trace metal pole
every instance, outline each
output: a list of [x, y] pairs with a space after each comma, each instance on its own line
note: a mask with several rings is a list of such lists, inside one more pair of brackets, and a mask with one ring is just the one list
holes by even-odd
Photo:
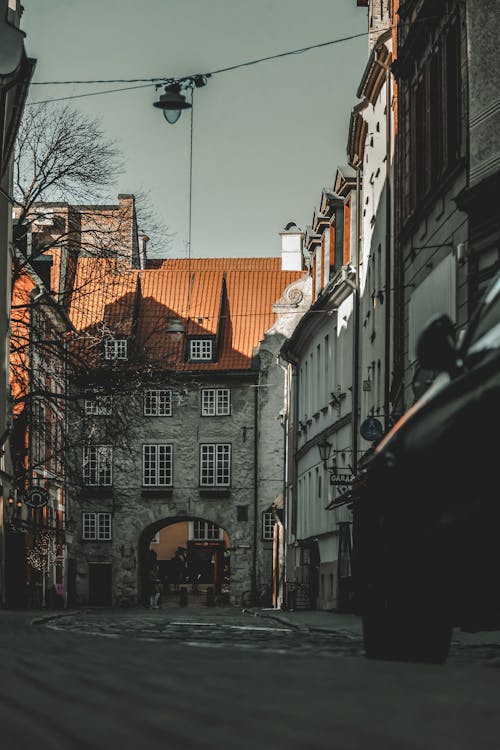
[[392, 307], [391, 303], [392, 291], [392, 254], [391, 250], [392, 226], [392, 210], [391, 159], [392, 155], [391, 142], [392, 135], [391, 122], [392, 113], [391, 104], [391, 71], [387, 67], [386, 72], [386, 227], [385, 250], [385, 341], [384, 364], [384, 432], [388, 432], [391, 425], [390, 412], [390, 398], [391, 374], [390, 369], [392, 349], [391, 344], [391, 315]]
[[354, 310], [353, 369], [352, 400], [352, 415], [351, 426], [352, 434], [351, 438], [353, 451], [352, 460], [353, 474], [356, 475], [358, 470], [358, 451], [359, 391], [359, 361], [360, 357], [359, 346], [360, 310], [359, 287], [360, 279], [359, 267], [361, 256], [361, 197], [360, 193], [361, 189], [361, 165], [356, 165], [356, 248], [355, 271]]
[[190, 120], [190, 141], [189, 164], [189, 197], [188, 220], [188, 230], [187, 253], [188, 260], [191, 258], [191, 237], [192, 215], [192, 176], [193, 168], [192, 170], [193, 158], [193, 132], [194, 92], [194, 88], [192, 85], [191, 90], [191, 99]]
[[[254, 388], [254, 486], [253, 519], [253, 549], [252, 560], [251, 583], [251, 603], [254, 607], [257, 602], [257, 552], [258, 532], [257, 532], [259, 520], [258, 509], [258, 478], [259, 474], [258, 467], [258, 409], [259, 388]], [[258, 384], [260, 384], [260, 372], [258, 378]]]

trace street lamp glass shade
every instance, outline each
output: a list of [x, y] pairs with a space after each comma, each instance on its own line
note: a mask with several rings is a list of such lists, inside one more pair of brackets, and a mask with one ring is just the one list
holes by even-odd
[[325, 463], [327, 462], [330, 456], [331, 450], [331, 444], [325, 439], [317, 444], [319, 451], [321, 460]]
[[175, 83], [165, 86], [164, 93], [160, 97], [158, 101], [153, 103], [154, 106], [163, 110], [165, 118], [171, 124], [175, 123], [179, 118], [182, 110], [191, 108], [191, 103], [187, 102], [185, 97], [181, 92], [181, 87], [179, 83]]
[[175, 110], [167, 109], [163, 109], [163, 114], [168, 123], [173, 124], [177, 122], [181, 115], [182, 110], [180, 109]]

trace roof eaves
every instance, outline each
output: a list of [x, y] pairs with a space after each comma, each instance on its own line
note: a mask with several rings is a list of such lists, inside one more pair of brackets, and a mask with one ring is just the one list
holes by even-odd
[[360, 83], [357, 92], [357, 98], [367, 98], [372, 104], [378, 95], [380, 87], [380, 78], [384, 76], [385, 71], [390, 64], [390, 52], [386, 46], [386, 42], [392, 39], [392, 30], [389, 29], [381, 34], [371, 52]]

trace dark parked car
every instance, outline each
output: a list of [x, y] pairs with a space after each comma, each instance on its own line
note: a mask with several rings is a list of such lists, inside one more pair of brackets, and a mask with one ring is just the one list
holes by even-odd
[[418, 360], [424, 370], [440, 372], [430, 387], [378, 444], [354, 488], [353, 571], [357, 612], [363, 616], [365, 650], [367, 657], [440, 662], [447, 658], [453, 626], [475, 631], [500, 624], [500, 273], [490, 286], [469, 325], [460, 345], [456, 342], [453, 323], [444, 315], [430, 320], [418, 341]]

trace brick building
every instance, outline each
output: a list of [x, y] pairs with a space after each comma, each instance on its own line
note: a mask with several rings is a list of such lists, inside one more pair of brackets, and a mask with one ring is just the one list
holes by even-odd
[[6, 604], [6, 558], [12, 537], [9, 530], [11, 513], [16, 513], [10, 445], [12, 422], [8, 363], [9, 349], [11, 298], [10, 270], [12, 262], [12, 215], [13, 197], [12, 162], [14, 146], [36, 61], [27, 56], [24, 40], [25, 36], [20, 27], [22, 8], [20, 0], [0, 0], [0, 47], [2, 51], [0, 63], [0, 605]]
[[6, 599], [9, 606], [44, 606], [51, 602], [55, 604], [54, 591], [58, 592], [61, 606], [66, 588], [67, 566], [67, 547], [65, 534], [66, 504], [64, 461], [66, 420], [66, 384], [67, 370], [66, 341], [72, 330], [71, 324], [62, 306], [55, 301], [50, 285], [50, 263], [47, 258], [29, 263], [16, 251], [24, 264], [22, 272], [15, 275], [13, 285], [11, 325], [10, 378], [13, 407], [13, 429], [11, 443], [14, 467], [14, 482], [15, 514], [11, 520], [7, 554]]

